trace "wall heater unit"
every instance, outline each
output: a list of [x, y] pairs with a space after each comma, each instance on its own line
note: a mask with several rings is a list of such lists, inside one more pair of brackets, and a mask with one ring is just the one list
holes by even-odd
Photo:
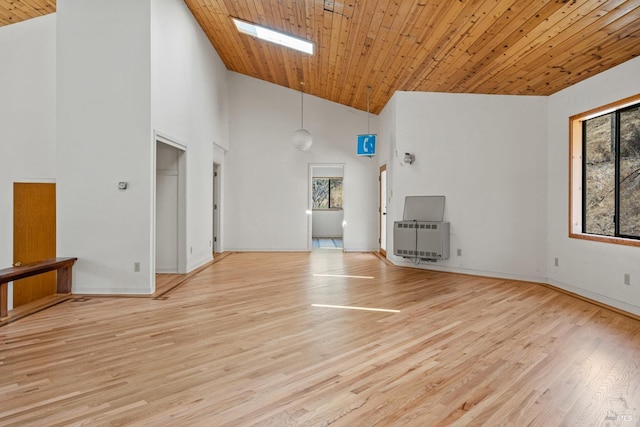
[[445, 260], [450, 257], [449, 240], [450, 224], [446, 222], [401, 221], [396, 221], [394, 224], [394, 255], [409, 258], [420, 259], [432, 261]]
[[450, 257], [450, 225], [447, 221], [443, 223], [445, 196], [418, 196], [416, 197], [406, 197], [403, 216], [403, 220], [394, 222], [393, 236], [394, 240], [394, 255], [408, 258], [432, 261], [445, 260]]

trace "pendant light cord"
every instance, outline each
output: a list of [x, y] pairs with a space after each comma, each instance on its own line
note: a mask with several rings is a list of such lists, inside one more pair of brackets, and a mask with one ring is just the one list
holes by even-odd
[[304, 111], [304, 96], [303, 98], [304, 92], [304, 87], [305, 83], [300, 81], [301, 87], [301, 129], [304, 129], [303, 123]]
[[370, 134], [370, 93], [371, 87], [369, 86], [367, 86], [367, 134]]

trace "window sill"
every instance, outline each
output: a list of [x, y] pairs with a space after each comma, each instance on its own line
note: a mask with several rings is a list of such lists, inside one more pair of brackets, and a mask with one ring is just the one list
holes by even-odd
[[584, 240], [595, 241], [606, 243], [628, 246], [640, 247], [640, 240], [631, 239], [618, 237], [600, 236], [596, 235], [579, 233], [570, 233], [568, 237], [572, 238]]
[[326, 211], [341, 211], [344, 209], [340, 208], [314, 208], [313, 211], [321, 211], [319, 212]]

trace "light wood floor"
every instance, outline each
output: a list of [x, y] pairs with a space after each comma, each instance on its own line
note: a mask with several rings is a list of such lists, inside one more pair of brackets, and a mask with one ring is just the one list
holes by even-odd
[[[0, 328], [0, 425], [42, 425], [312, 426], [499, 426], [632, 426], [640, 423], [640, 322], [536, 284], [398, 268], [387, 264], [374, 255], [326, 251], [317, 253], [235, 253], [192, 277], [164, 299], [75, 298]], [[401, 310], [395, 313], [320, 307], [312, 303]]]

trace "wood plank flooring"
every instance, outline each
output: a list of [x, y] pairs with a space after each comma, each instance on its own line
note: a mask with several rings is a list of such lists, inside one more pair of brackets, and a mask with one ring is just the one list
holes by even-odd
[[[314, 253], [234, 253], [189, 279], [163, 300], [89, 297], [75, 298], [0, 328], [0, 426], [124, 425], [265, 426], [631, 426], [640, 423], [640, 322], [537, 284], [401, 268], [387, 264], [372, 254], [329, 251]], [[311, 304], [391, 309], [400, 313], [317, 307]]]

